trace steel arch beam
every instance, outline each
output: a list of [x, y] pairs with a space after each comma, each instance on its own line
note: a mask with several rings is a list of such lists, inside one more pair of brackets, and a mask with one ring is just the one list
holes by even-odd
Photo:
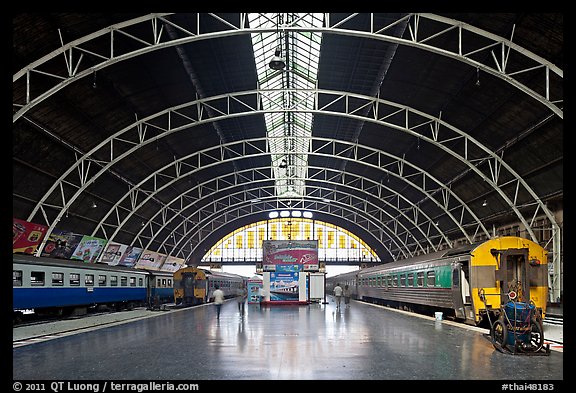
[[[250, 203], [243, 189], [230, 195], [223, 196], [208, 203], [202, 210], [205, 214], [193, 213], [200, 216], [199, 222], [192, 226], [185, 228], [184, 233], [178, 235], [178, 241], [174, 230], [166, 236], [161, 247], [166, 254], [181, 257], [187, 259], [203, 241], [202, 235], [207, 231], [211, 232], [229, 224], [228, 217], [233, 217], [233, 221], [240, 217], [230, 212], [253, 214], [269, 211], [272, 204], [279, 208], [284, 204], [273, 195], [262, 197], [263, 201], [256, 203]], [[403, 250], [409, 250], [409, 246], [406, 241], [395, 235], [391, 229], [382, 225], [364, 211], [360, 209], [337, 200], [327, 203], [320, 198], [307, 196], [300, 203], [314, 203], [322, 205], [314, 209], [306, 209], [313, 212], [320, 212], [344, 219], [354, 217], [355, 227], [362, 228], [372, 235], [395, 261], [401, 252], [404, 258], [410, 256]], [[398, 252], [395, 256], [393, 250], [382, 241], [382, 237], [377, 237], [373, 232], [387, 233], [387, 242], [393, 242]], [[190, 242], [191, 250], [185, 257], [184, 247], [186, 242]], [[369, 224], [367, 228], [357, 222], [358, 217], [362, 218]], [[197, 241], [193, 248], [190, 239], [196, 237]], [[167, 243], [172, 236], [174, 244]], [[257, 184], [251, 184], [253, 190]], [[297, 209], [294, 204], [291, 209]], [[348, 229], [354, 234], [354, 229]], [[146, 246], [141, 243], [142, 248]], [[419, 243], [413, 246], [418, 247]]]
[[[306, 112], [328, 114], [347, 117], [362, 121], [367, 121], [405, 132], [443, 150], [466, 165], [491, 186], [508, 204], [525, 226], [533, 239], [536, 239], [531, 227], [518, 209], [516, 198], [521, 185], [534, 198], [537, 212], [539, 208], [547, 215], [551, 222], [555, 222], [554, 217], [522, 178], [500, 157], [462, 131], [435, 117], [389, 101], [357, 94], [316, 89], [310, 89], [307, 94], [312, 95], [329, 99], [327, 105], [303, 110]], [[65, 211], [89, 184], [119, 161], [127, 157], [141, 147], [160, 138], [196, 125], [234, 117], [264, 113], [259, 104], [255, 108], [245, 103], [249, 98], [259, 103], [267, 98], [268, 90], [257, 90], [223, 95], [195, 101], [170, 108], [148, 117], [124, 128], [103, 141], [79, 159], [72, 167], [67, 170], [38, 203], [30, 215], [30, 220], [42, 207], [49, 195], [58, 191], [62, 196], [62, 206], [56, 221], [60, 219]], [[379, 156], [381, 152], [377, 149], [350, 144], [346, 147], [357, 158], [365, 158], [375, 154]], [[458, 138], [464, 142], [464, 151], [460, 153], [450, 149], [449, 145]], [[497, 184], [504, 168], [513, 178], [512, 182]], [[516, 192], [511, 199], [501, 188], [514, 182]], [[76, 193], [67, 200], [63, 186], [65, 182], [70, 186], [77, 189]], [[215, 157], [223, 156], [227, 153], [237, 156], [245, 154], [228, 149], [222, 145], [221, 150]], [[404, 169], [405, 162], [394, 159], [391, 164], [379, 158], [379, 166], [401, 163], [400, 171]], [[294, 102], [293, 107], [280, 109], [277, 112], [299, 111], [298, 102]], [[469, 157], [471, 150], [471, 145], [486, 156]], [[107, 152], [110, 156], [109, 160], [96, 159], [98, 151]], [[152, 127], [162, 134], [154, 136], [147, 135], [148, 127]], [[92, 162], [102, 168], [95, 174], [90, 174]], [[489, 164], [487, 175], [478, 167], [486, 162]], [[443, 197], [446, 208], [451, 203], [447, 192]], [[357, 115], [365, 106], [370, 108], [366, 115]], [[215, 116], [210, 118], [205, 117], [209, 107]], [[371, 152], [360, 157], [359, 149], [365, 149]], [[180, 171], [181, 167], [175, 166], [170, 176]], [[462, 203], [467, 212], [474, 216], [473, 212], [466, 205]], [[53, 231], [54, 222], [48, 230]], [[68, 176], [75, 177], [67, 182]], [[441, 192], [439, 187], [435, 192]], [[334, 142], [326, 140], [328, 144]], [[426, 177], [430, 174], [422, 173]]]
[[[488, 232], [476, 215], [460, 198], [433, 176], [408, 162], [403, 158], [376, 149], [345, 141], [336, 141], [325, 138], [310, 138], [324, 143], [320, 147], [307, 154], [351, 161], [399, 178], [421, 192], [427, 199], [434, 202], [452, 221], [460, 230], [471, 244], [472, 239], [463, 226], [464, 212], [474, 219], [488, 236]], [[143, 205], [159, 191], [167, 187], [188, 171], [193, 172], [200, 169], [209, 169], [224, 162], [228, 162], [261, 156], [266, 156], [270, 155], [266, 141], [270, 138], [262, 137], [223, 144], [190, 154], [160, 168], [138, 183], [121, 198], [116, 203], [106, 216], [114, 212], [119, 216], [117, 208], [123, 200], [130, 200], [130, 212], [122, 222], [126, 222], [137, 208]], [[259, 141], [263, 146], [255, 151], [249, 152], [245, 145], [256, 146]], [[209, 157], [208, 164], [202, 165], [202, 157]], [[439, 192], [444, 200], [438, 201], [434, 197]], [[452, 211], [460, 211], [460, 219], [454, 216]], [[351, 158], [348, 154], [350, 148], [354, 149], [354, 154]], [[363, 161], [362, 157], [370, 157], [370, 160]], [[111, 237], [115, 237], [116, 231]], [[119, 223], [118, 228], [123, 224]]]
[[[459, 21], [430, 14], [409, 14], [388, 25], [377, 25], [377, 14], [369, 13], [371, 22], [368, 30], [349, 30], [344, 28], [345, 22], [364, 14], [351, 14], [342, 20], [331, 24], [331, 13], [325, 13], [326, 27], [321, 28], [286, 25], [281, 28], [286, 32], [312, 32], [345, 35], [390, 42], [401, 45], [410, 46], [454, 59], [490, 74], [510, 84], [547, 107], [559, 117], [563, 119], [563, 110], [556, 104], [563, 103], [563, 98], [550, 98], [551, 83], [562, 88], [563, 70], [511, 41]], [[256, 33], [277, 33], [277, 28], [246, 28], [247, 13], [240, 13], [234, 24], [214, 14], [195, 13], [196, 19], [207, 18], [219, 22], [224, 30], [217, 32], [192, 32], [168, 19], [172, 14], [152, 14], [113, 25], [66, 44], [25, 67], [13, 75], [13, 84], [26, 77], [23, 85], [13, 89], [13, 93], [24, 89], [23, 97], [13, 97], [13, 123], [33, 107], [68, 85], [99, 70], [119, 62], [157, 50], [202, 40]], [[31, 77], [33, 73], [39, 73], [58, 81], [53, 87], [32, 98]], [[545, 91], [544, 96], [515, 79], [516, 75], [534, 72], [536, 70], [543, 72], [541, 90]], [[114, 52], [115, 35], [131, 40], [144, 47], [121, 55]], [[434, 46], [434, 38], [449, 34], [457, 34], [459, 44], [456, 52]], [[409, 20], [410, 40], [387, 35], [388, 29], [407, 19]], [[101, 53], [83, 48], [83, 44], [107, 36], [109, 44], [107, 50]], [[485, 46], [464, 52], [463, 48], [468, 41], [468, 34], [480, 36], [488, 42]], [[519, 56], [533, 63], [524, 69], [506, 70], [511, 55]], [[145, 37], [138, 37], [123, 30], [129, 27], [150, 22], [150, 30]], [[44, 71], [39, 68], [45, 64], [62, 55], [65, 61], [58, 73]], [[163, 23], [168, 24], [186, 36], [176, 39], [168, 38], [163, 33]], [[425, 23], [442, 24], [443, 29], [427, 36], [423, 36], [421, 27]], [[85, 68], [80, 67], [84, 54], [88, 54], [101, 62]], [[486, 64], [472, 59], [480, 53], [488, 53], [490, 61]], [[495, 54], [492, 48], [500, 48], [499, 54]], [[560, 81], [551, 81], [552, 74]]]
[[[336, 185], [351, 190], [361, 190], [367, 197], [360, 198], [350, 194], [343, 193], [339, 190], [317, 187], [308, 195], [313, 197], [316, 193], [318, 198], [324, 199], [331, 193], [342, 195], [335, 197], [335, 201], [342, 203], [348, 198], [350, 206], [364, 205], [364, 213], [373, 218], [375, 212], [381, 215], [374, 217], [377, 222], [384, 223], [388, 221], [393, 223], [391, 230], [394, 236], [399, 237], [405, 234], [407, 238], [413, 236], [412, 232], [399, 220], [398, 215], [413, 226], [423, 240], [428, 241], [430, 247], [436, 252], [437, 248], [432, 241], [435, 236], [431, 235], [430, 229], [434, 227], [439, 234], [440, 241], [450, 245], [450, 240], [439, 230], [437, 224], [416, 206], [403, 209], [390, 203], [385, 197], [378, 200], [397, 213], [397, 218], [390, 214], [379, 206], [367, 201], [368, 196], [378, 199], [383, 187], [394, 193], [394, 191], [376, 182], [366, 178], [352, 175], [349, 177], [356, 177], [357, 183], [361, 183], [361, 189], [354, 186], [348, 181], [334, 182], [328, 178], [338, 178], [338, 175], [330, 176], [326, 174], [322, 179], [318, 178], [314, 180], [331, 185]], [[169, 224], [177, 217], [182, 216], [184, 211], [193, 208], [196, 202], [208, 199], [212, 200], [218, 193], [225, 193], [228, 197], [222, 198], [241, 199], [233, 196], [232, 191], [239, 187], [244, 187], [240, 192], [246, 195], [245, 202], [249, 201], [257, 195], [257, 199], [275, 197], [273, 191], [261, 195], [263, 188], [259, 188], [261, 183], [270, 182], [271, 178], [254, 179], [250, 172], [271, 172], [271, 167], [248, 169], [241, 172], [223, 176], [196, 185], [189, 192], [194, 193], [201, 188], [210, 189], [214, 192], [202, 195], [202, 199], [186, 204], [193, 199], [181, 194], [161, 208], [149, 221], [153, 222], [159, 218], [163, 221], [155, 226], [162, 228]], [[193, 221], [186, 217], [166, 235], [160, 246], [163, 247], [165, 242], [182, 227], [186, 231], [188, 223], [193, 226], [198, 224], [197, 219]], [[153, 234], [146, 243], [139, 243], [147, 250], [157, 235]], [[409, 254], [401, 250], [405, 257], [413, 256], [416, 250], [412, 251], [405, 247]], [[199, 217], [203, 217], [202, 208], [198, 206], [195, 211]], [[372, 194], [366, 191], [370, 188], [375, 189], [378, 194]], [[416, 248], [426, 252], [420, 243], [416, 243]], [[410, 205], [414, 204], [403, 196], [399, 196]], [[145, 228], [142, 228], [136, 235], [136, 241]], [[224, 188], [218, 187], [219, 180], [223, 182]], [[426, 220], [417, 222], [421, 214]], [[179, 180], [192, 173], [182, 174]], [[329, 172], [324, 168], [316, 168], [323, 172]], [[244, 179], [247, 183], [239, 183], [238, 179]], [[172, 250], [163, 249], [166, 253], [171, 254]], [[163, 213], [168, 209], [172, 210], [169, 214]], [[402, 227], [405, 231], [398, 231], [398, 226]], [[368, 183], [368, 187], [363, 187], [364, 183]], [[328, 190], [323, 196], [322, 190]], [[152, 229], [152, 223], [146, 224]], [[174, 205], [179, 208], [169, 208]], [[421, 227], [427, 227], [425, 232]], [[330, 172], [338, 173], [334, 169]], [[388, 229], [386, 224], [381, 225]], [[98, 235], [95, 231], [92, 236]], [[211, 183], [216, 183], [212, 188]], [[252, 190], [257, 190], [252, 195]], [[369, 228], [363, 228], [369, 232]], [[368, 206], [373, 208], [369, 211]], [[415, 216], [410, 218], [409, 214]], [[254, 188], [254, 184], [259, 186]], [[386, 220], [384, 216], [389, 216]]]

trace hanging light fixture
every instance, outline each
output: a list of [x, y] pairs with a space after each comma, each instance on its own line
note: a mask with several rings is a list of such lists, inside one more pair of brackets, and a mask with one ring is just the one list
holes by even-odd
[[286, 64], [285, 59], [281, 57], [281, 52], [282, 48], [281, 43], [281, 37], [278, 30], [280, 22], [280, 14], [278, 14], [278, 19], [276, 32], [279, 40], [279, 44], [276, 48], [275, 53], [273, 57], [269, 63], [269, 67], [274, 70], [281, 70], [285, 68]]
[[271, 60], [269, 64], [269, 67], [274, 70], [280, 70], [284, 69], [286, 65], [285, 60], [285, 59], [281, 57], [281, 48], [282, 47], [278, 46], [275, 51], [275, 54]]

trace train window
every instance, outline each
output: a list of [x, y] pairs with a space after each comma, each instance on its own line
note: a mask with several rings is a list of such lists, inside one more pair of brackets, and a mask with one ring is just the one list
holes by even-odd
[[397, 287], [398, 285], [398, 276], [396, 275], [394, 275], [392, 281], [392, 285], [393, 287]]
[[99, 275], [98, 285], [101, 286], [106, 286], [107, 279], [106, 275]]
[[417, 272], [417, 286], [419, 287], [423, 287], [424, 283], [424, 272]]
[[85, 277], [85, 286], [94, 286], [94, 275], [92, 274], [86, 274]]
[[167, 279], [162, 279], [162, 287], [167, 287], [166, 280]]
[[411, 287], [415, 286], [414, 285], [414, 273], [408, 273], [407, 276], [407, 281], [406, 286]]
[[23, 275], [22, 271], [18, 271], [14, 270], [13, 273], [13, 287], [16, 286], [22, 286], [22, 279]]
[[126, 276], [121, 276], [120, 281], [120, 286], [125, 287], [127, 286], [128, 282], [128, 280]]
[[168, 279], [167, 282], [168, 287], [171, 287], [172, 285], [172, 279]]
[[80, 274], [78, 273], [70, 273], [69, 279], [70, 281], [70, 285], [73, 286], [79, 286], [80, 284]]
[[116, 276], [110, 276], [110, 286], [118, 286], [118, 277]]
[[44, 286], [45, 280], [45, 273], [43, 272], [33, 272], [35, 271], [31, 272], [31, 285], [34, 286]]
[[392, 287], [392, 277], [393, 276], [389, 275], [387, 277], [387, 285], [388, 287]]
[[405, 287], [406, 285], [406, 275], [404, 274], [400, 274], [400, 285], [401, 287]]
[[460, 271], [457, 269], [453, 269], [452, 272], [452, 287], [454, 288], [458, 288], [460, 284]]
[[143, 286], [143, 278], [139, 277], [138, 282], [138, 286], [141, 287]]
[[130, 277], [129, 279], [130, 287], [135, 287], [136, 285], [136, 278], [134, 277]]
[[55, 286], [62, 286], [64, 283], [64, 273], [58, 272], [52, 272], [51, 277], [52, 275], [52, 285]]
[[434, 287], [435, 285], [435, 272], [433, 271], [428, 271], [427, 274], [427, 286], [430, 287]]

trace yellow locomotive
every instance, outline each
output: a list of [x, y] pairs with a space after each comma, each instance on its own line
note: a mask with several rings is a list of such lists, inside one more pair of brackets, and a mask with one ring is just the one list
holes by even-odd
[[470, 273], [472, 302], [473, 300], [476, 321], [480, 320], [482, 315], [492, 312], [499, 314], [496, 310], [500, 310], [512, 299], [520, 302], [533, 303], [544, 319], [546, 310], [548, 291], [548, 278], [547, 251], [538, 244], [530, 240], [518, 237], [506, 236], [486, 241], [471, 251], [470, 256]]
[[211, 296], [216, 284], [224, 291], [225, 298], [236, 296], [237, 289], [247, 281], [247, 277], [230, 273], [218, 272], [191, 266], [187, 266], [178, 270], [173, 273], [173, 282], [175, 305], [187, 306], [207, 303], [211, 301]]

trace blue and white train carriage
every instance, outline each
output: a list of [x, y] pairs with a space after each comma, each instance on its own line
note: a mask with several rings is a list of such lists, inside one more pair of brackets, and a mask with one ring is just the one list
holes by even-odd
[[[115, 266], [78, 261], [13, 254], [13, 309], [15, 319], [25, 310], [33, 310], [37, 314], [52, 314], [61, 315], [72, 311], [78, 307], [96, 306], [105, 305], [116, 310], [129, 309], [138, 306], [149, 305], [160, 298], [164, 302], [173, 302], [172, 272], [156, 272], [119, 266]], [[160, 292], [170, 293], [169, 297]]]

